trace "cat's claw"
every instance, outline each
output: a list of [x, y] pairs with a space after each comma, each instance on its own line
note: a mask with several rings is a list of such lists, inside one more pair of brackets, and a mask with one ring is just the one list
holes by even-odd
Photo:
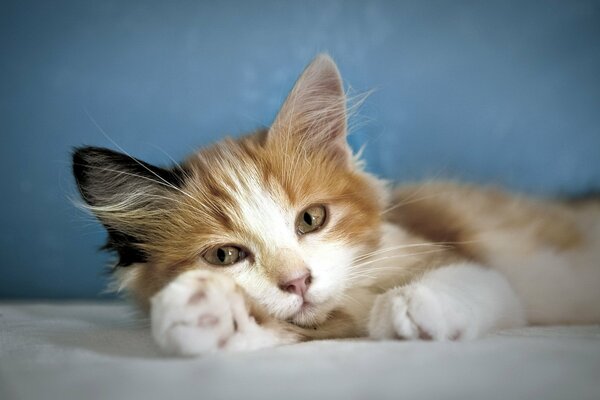
[[441, 341], [462, 339], [464, 328], [462, 323], [464, 319], [453, 313], [446, 313], [438, 296], [426, 286], [420, 285], [415, 285], [391, 290], [377, 297], [371, 312], [368, 326], [369, 336], [374, 339], [434, 340]]
[[224, 275], [204, 270], [193, 270], [181, 274], [151, 299], [151, 319], [153, 336], [160, 347], [169, 354], [190, 356], [206, 354], [221, 350], [251, 350], [274, 345], [276, 341], [275, 335], [257, 324], [253, 317], [249, 315], [242, 292], [230, 278]]

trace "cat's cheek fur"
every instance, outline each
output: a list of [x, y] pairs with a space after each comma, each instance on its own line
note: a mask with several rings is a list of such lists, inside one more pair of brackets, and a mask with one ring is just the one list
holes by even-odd
[[393, 289], [377, 297], [370, 314], [368, 329], [370, 337], [376, 339], [390, 339], [397, 338], [409, 340], [468, 340], [477, 338], [495, 329], [520, 327], [526, 323], [523, 309], [519, 299], [504, 276], [492, 270], [473, 264], [464, 263], [447, 266], [427, 273], [420, 279], [408, 285]]
[[312, 272], [313, 278], [313, 283], [307, 293], [307, 301], [312, 303], [319, 304], [336, 297], [344, 291], [346, 287], [347, 277], [350, 271], [352, 262], [354, 258], [358, 253], [352, 246], [339, 242], [323, 242], [315, 245], [308, 245], [303, 248], [306, 260]]

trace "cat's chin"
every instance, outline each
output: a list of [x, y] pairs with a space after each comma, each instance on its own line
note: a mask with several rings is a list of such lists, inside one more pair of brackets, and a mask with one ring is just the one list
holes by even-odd
[[324, 322], [327, 318], [331, 307], [327, 307], [327, 305], [318, 305], [310, 303], [304, 303], [301, 307], [289, 320], [292, 323], [301, 327], [308, 328], [314, 327]]

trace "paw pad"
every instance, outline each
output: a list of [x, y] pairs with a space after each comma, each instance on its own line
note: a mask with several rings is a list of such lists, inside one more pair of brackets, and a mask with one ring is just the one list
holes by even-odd
[[206, 292], [202, 291], [197, 291], [189, 298], [188, 303], [189, 305], [196, 304], [206, 299]]
[[202, 327], [209, 327], [216, 326], [219, 322], [219, 318], [216, 316], [212, 314], [205, 314], [200, 316], [199, 316], [197, 320], [197, 326]]

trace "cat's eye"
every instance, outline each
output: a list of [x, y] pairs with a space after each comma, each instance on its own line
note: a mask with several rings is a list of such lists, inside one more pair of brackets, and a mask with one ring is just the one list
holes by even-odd
[[307, 208], [300, 213], [297, 218], [296, 225], [296, 230], [299, 235], [303, 235], [308, 233], [313, 232], [319, 229], [323, 226], [325, 222], [327, 217], [327, 213], [326, 208], [322, 205], [314, 205]]
[[203, 254], [203, 257], [208, 263], [219, 266], [228, 266], [236, 263], [248, 257], [248, 254], [242, 249], [238, 247], [234, 246], [221, 246], [210, 249]]

